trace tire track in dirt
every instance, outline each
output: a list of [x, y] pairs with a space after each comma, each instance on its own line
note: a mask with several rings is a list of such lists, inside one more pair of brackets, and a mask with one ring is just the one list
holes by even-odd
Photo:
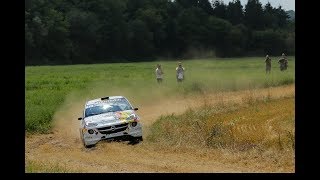
[[[182, 150], [173, 150], [161, 148], [161, 145], [151, 143], [146, 140], [135, 145], [128, 145], [128, 142], [109, 142], [103, 141], [98, 143], [95, 147], [88, 149], [83, 147], [79, 137], [79, 122], [77, 119], [81, 113], [83, 106], [83, 102], [75, 101], [71, 99], [66, 100], [65, 105], [55, 114], [54, 119], [55, 124], [51, 134], [29, 135], [26, 137], [25, 148], [26, 160], [64, 164], [67, 168], [83, 172], [259, 172], [264, 171], [258, 168], [249, 169], [246, 167], [242, 167], [235, 163], [230, 163], [220, 162], [212, 156], [205, 155], [200, 152], [193, 152]], [[155, 102], [148, 102], [141, 104], [138, 112], [141, 117], [141, 121], [143, 124], [143, 132], [145, 138], [148, 134], [148, 130], [150, 126], [159, 116], [173, 113], [178, 114], [182, 113], [188, 108], [195, 108], [205, 104], [219, 105], [233, 103], [241, 103], [246, 101], [251, 98], [278, 98], [288, 96], [294, 96], [294, 85], [289, 85], [280, 87], [232, 92], [209, 93], [204, 96], [199, 95], [195, 96], [191, 96], [186, 99], [182, 97], [175, 97], [162, 99]]]

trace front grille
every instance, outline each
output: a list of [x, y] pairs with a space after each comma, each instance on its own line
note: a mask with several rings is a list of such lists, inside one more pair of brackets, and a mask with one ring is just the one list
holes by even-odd
[[101, 131], [110, 130], [111, 128], [111, 126], [105, 126], [107, 127], [97, 128], [100, 132]]
[[112, 130], [104, 131], [100, 131], [100, 130], [98, 131], [102, 134], [111, 134], [119, 132], [126, 130], [126, 127], [121, 127], [123, 128], [114, 129], [112, 132]]
[[113, 125], [114, 129], [112, 131], [112, 126], [108, 126], [100, 128], [97, 128], [100, 133], [103, 134], [110, 134], [120, 132], [126, 130], [128, 126], [128, 123], [123, 124]]

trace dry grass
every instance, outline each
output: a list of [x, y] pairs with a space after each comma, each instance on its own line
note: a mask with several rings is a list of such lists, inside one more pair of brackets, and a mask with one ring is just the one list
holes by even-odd
[[[263, 98], [259, 100], [250, 96], [247, 98], [243, 98], [243, 103], [237, 103], [221, 106], [205, 105], [198, 109], [190, 109], [180, 115], [173, 114], [165, 116], [161, 116], [151, 127], [150, 134], [147, 138], [149, 141], [160, 144], [165, 149], [174, 149], [177, 151], [188, 151], [199, 152], [203, 155], [203, 151], [207, 151], [208, 156], [212, 158], [219, 158], [223, 161], [228, 162], [236, 162], [243, 166], [263, 166], [264, 171], [269, 168], [272, 171], [277, 171], [277, 169], [281, 172], [286, 171], [290, 172], [294, 171], [295, 132], [294, 125], [294, 97], [284, 97], [279, 99]], [[219, 152], [215, 157], [212, 152]]]
[[148, 138], [152, 141], [164, 141], [165, 143], [180, 144], [187, 143], [188, 145], [193, 144], [210, 147], [226, 147], [240, 150], [252, 147], [258, 147], [282, 149], [285, 148], [294, 148], [294, 98], [281, 98], [283, 99], [264, 101], [250, 100], [249, 103], [238, 104], [234, 104], [227, 106], [216, 106], [206, 105], [196, 110], [190, 109], [181, 115], [177, 115], [173, 114], [160, 117], [156, 123], [151, 127], [152, 131]]
[[[27, 160], [26, 162], [25, 171], [27, 173], [69, 173], [76, 172], [66, 166], [66, 163], [62, 163], [56, 162], [57, 163], [47, 162], [43, 162], [31, 160]], [[80, 172], [78, 169], [77, 172]]]

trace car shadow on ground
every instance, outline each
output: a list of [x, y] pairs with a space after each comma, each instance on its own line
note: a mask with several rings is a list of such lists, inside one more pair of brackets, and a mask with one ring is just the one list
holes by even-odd
[[142, 142], [142, 138], [134, 138], [130, 136], [121, 136], [123, 137], [118, 137], [112, 138], [105, 140], [108, 142], [129, 142], [126, 144], [131, 145], [135, 145], [140, 143], [141, 140]]
[[[102, 140], [105, 142], [103, 143], [119, 142], [127, 142], [127, 145], [134, 145], [139, 144], [142, 140], [143, 142], [143, 138], [142, 137], [138, 138], [134, 138], [130, 136], [121, 136], [123, 137], [118, 137], [106, 139]], [[96, 145], [97, 144], [88, 146], [85, 148], [87, 151], [96, 149]], [[97, 142], [100, 143], [102, 142]]]

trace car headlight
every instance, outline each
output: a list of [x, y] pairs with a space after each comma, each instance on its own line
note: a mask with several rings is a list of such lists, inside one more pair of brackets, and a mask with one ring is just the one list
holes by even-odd
[[136, 114], [132, 114], [130, 115], [125, 119], [128, 120], [136, 120], [134, 121], [138, 120], [138, 116], [137, 118]]

